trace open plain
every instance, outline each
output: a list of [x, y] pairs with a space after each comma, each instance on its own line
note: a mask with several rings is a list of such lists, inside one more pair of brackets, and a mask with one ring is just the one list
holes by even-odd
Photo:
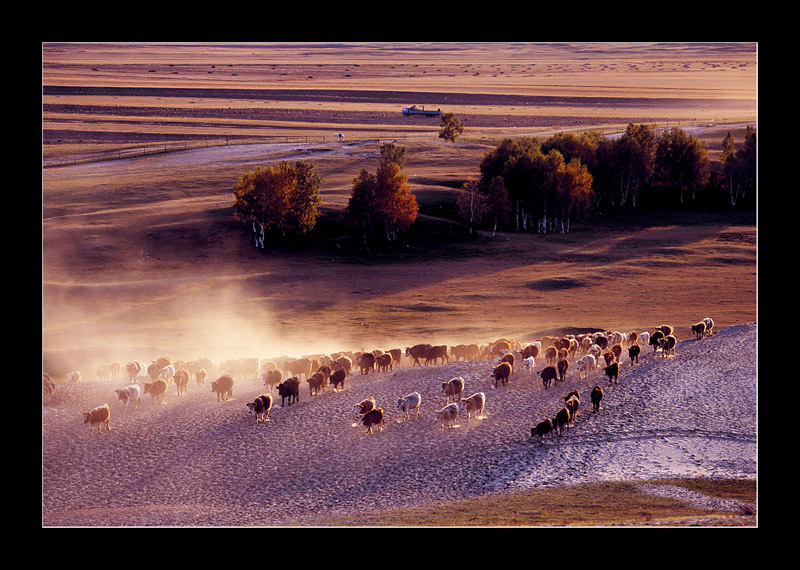
[[[599, 129], [613, 135], [630, 122], [686, 127], [708, 142], [713, 160], [728, 129], [741, 141], [745, 124], [756, 125], [756, 52], [753, 44], [449, 44], [257, 45], [43, 44], [42, 335], [43, 368], [56, 382], [56, 394], [42, 399], [43, 526], [140, 526], [359, 525], [359, 512], [442, 504], [524, 489], [602, 481], [686, 477], [757, 479], [757, 229], [753, 213], [691, 211], [596, 217], [567, 234], [483, 233], [468, 238], [452, 207], [458, 187], [477, 172], [483, 154], [504, 137]], [[573, 428], [541, 445], [529, 436], [532, 423], [554, 414], [558, 402], [573, 387], [585, 394], [602, 379], [602, 370], [581, 381], [574, 375], [546, 391], [536, 376], [517, 370], [508, 386], [493, 387], [490, 362], [454, 362], [353, 376], [341, 391], [311, 396], [304, 382], [299, 403], [273, 409], [271, 422], [256, 425], [244, 405], [265, 390], [259, 379], [237, 378], [233, 400], [219, 403], [207, 384], [179, 397], [171, 384], [166, 403], [123, 412], [114, 392], [128, 380], [98, 380], [95, 370], [113, 361], [210, 358], [217, 363], [249, 356], [272, 360], [339, 351], [401, 348], [422, 342], [434, 344], [487, 343], [503, 336], [525, 341], [588, 330], [650, 331], [662, 324], [673, 324], [680, 342], [674, 357], [646, 350], [640, 365], [625, 365], [601, 412], [593, 415], [587, 398]], [[259, 165], [295, 159], [310, 160], [325, 179], [320, 227], [314, 240], [259, 251], [233, 216], [232, 189], [241, 174]], [[407, 147], [406, 171], [422, 213], [401, 248], [354, 250], [337, 230], [355, 176], [364, 168], [375, 171], [382, 141]], [[488, 397], [485, 416], [443, 431], [432, 419], [444, 402], [440, 382], [458, 376]], [[465, 120], [465, 133], [455, 145], [437, 141], [438, 123], [400, 116], [400, 109], [415, 103], [454, 112]], [[375, 435], [354, 424], [353, 404], [371, 394], [387, 412], [387, 426]], [[754, 524], [755, 505], [715, 505], [713, 524]], [[112, 407], [111, 432], [89, 435], [80, 413], [106, 402]], [[422, 417], [403, 421], [394, 399], [415, 389], [423, 393]], [[717, 333], [702, 341], [691, 338], [690, 325], [710, 315]], [[65, 381], [74, 369], [82, 372], [79, 384]], [[708, 400], [725, 401], [710, 414]], [[730, 509], [738, 523], [717, 515]]]

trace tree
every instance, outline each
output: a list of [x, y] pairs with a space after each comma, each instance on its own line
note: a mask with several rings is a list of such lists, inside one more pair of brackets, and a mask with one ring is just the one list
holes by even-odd
[[748, 126], [746, 131], [744, 146], [737, 151], [732, 133], [729, 130], [723, 142], [723, 147], [721, 159], [722, 165], [722, 172], [729, 190], [731, 206], [736, 206], [737, 202], [745, 197], [747, 190], [753, 189], [756, 178], [756, 133], [754, 127]]
[[363, 245], [367, 245], [367, 236], [372, 234], [373, 219], [372, 214], [372, 209], [377, 193], [378, 182], [376, 176], [363, 169], [360, 173], [353, 181], [353, 186], [351, 195], [346, 210], [346, 216], [349, 222], [360, 227], [362, 234]]
[[387, 241], [395, 241], [399, 233], [407, 230], [416, 219], [418, 211], [418, 204], [407, 182], [408, 178], [394, 161], [379, 165], [376, 175], [377, 182], [374, 209], [374, 214], [377, 220], [383, 222], [386, 232]]
[[619, 206], [624, 207], [630, 198], [631, 207], [635, 208], [637, 195], [640, 188], [649, 182], [654, 173], [655, 161], [656, 137], [654, 127], [629, 123], [626, 130], [616, 143], [616, 166], [619, 179], [618, 189], [619, 193]]
[[697, 189], [706, 184], [710, 176], [710, 161], [708, 155], [707, 145], [692, 135], [688, 135], [681, 129], [676, 127], [662, 133], [658, 140], [656, 148], [656, 177], [663, 186], [675, 188], [680, 192], [680, 202], [684, 203], [684, 194], [690, 191], [693, 200]]
[[380, 150], [381, 159], [379, 164], [396, 163], [402, 170], [405, 166], [406, 148], [401, 146], [397, 146], [392, 143], [385, 143], [381, 145]]
[[439, 134], [439, 138], [443, 139], [446, 141], [454, 143], [458, 137], [462, 134], [464, 127], [462, 121], [453, 113], [444, 113], [441, 117], [441, 126]]
[[578, 218], [587, 212], [591, 204], [592, 183], [593, 179], [586, 166], [577, 158], [573, 158], [558, 171], [559, 202], [558, 207], [560, 214], [561, 233], [569, 233], [571, 217]]
[[456, 203], [457, 210], [462, 219], [468, 222], [470, 234], [474, 228], [481, 223], [490, 210], [487, 201], [487, 197], [481, 190], [479, 181], [474, 178], [469, 178], [464, 184], [457, 198]]
[[312, 230], [319, 215], [318, 208], [321, 200], [319, 191], [324, 181], [315, 171], [313, 165], [300, 160], [293, 166], [284, 160], [274, 166], [263, 168], [259, 167], [244, 174], [234, 187], [234, 216], [237, 220], [247, 223], [252, 223], [257, 247], [264, 248], [265, 231], [277, 231], [282, 238], [289, 234], [302, 234]]
[[493, 229], [492, 236], [494, 237], [499, 224], [505, 224], [510, 217], [511, 211], [511, 204], [502, 177], [498, 176], [493, 179], [489, 186], [487, 199], [488, 211], [493, 219]]

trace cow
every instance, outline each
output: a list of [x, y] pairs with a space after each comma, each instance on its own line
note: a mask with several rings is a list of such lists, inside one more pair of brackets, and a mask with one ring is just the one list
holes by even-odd
[[446, 362], [449, 363], [448, 348], [446, 345], [437, 345], [430, 348], [427, 353], [425, 362], [426, 366], [432, 362], [437, 365], [437, 360], [441, 360], [442, 365]]
[[531, 437], [536, 436], [539, 443], [543, 443], [544, 437], [553, 431], [553, 425], [552, 420], [548, 418], [540, 422], [534, 427], [531, 428]]
[[186, 392], [188, 386], [189, 378], [189, 373], [186, 369], [181, 369], [176, 371], [172, 378], [176, 386], [177, 391], [177, 395], [179, 396]]
[[604, 394], [602, 388], [598, 385], [593, 388], [590, 397], [593, 408], [593, 413], [597, 413], [600, 408], [600, 403], [603, 398]]
[[401, 410], [404, 414], [404, 419], [408, 419], [411, 412], [416, 411], [416, 417], [418, 418], [420, 413], [421, 395], [416, 391], [401, 398], [397, 398], [397, 408]]
[[668, 335], [660, 341], [660, 348], [661, 346], [663, 356], [666, 357], [670, 355], [670, 354], [675, 355], [675, 349], [677, 342], [677, 338], [673, 335]]
[[245, 403], [250, 413], [254, 413], [256, 417], [256, 425], [261, 421], [265, 422], [270, 421], [269, 415], [273, 402], [272, 396], [268, 394], [262, 394], [256, 398], [251, 402]]
[[375, 372], [374, 371], [375, 365], [375, 356], [371, 353], [367, 352], [358, 356], [356, 360], [359, 367], [362, 375], [367, 374], [371, 371]]
[[464, 388], [464, 381], [462, 377], [458, 377], [442, 383], [442, 392], [446, 395], [445, 403], [449, 402], [451, 398], [455, 402], [459, 401]]
[[585, 376], [588, 376], [590, 370], [596, 368], [596, 360], [594, 356], [590, 354], [587, 354], [580, 359], [577, 363], [578, 374], [578, 378], [581, 379]]
[[540, 371], [539, 375], [542, 381], [544, 388], [547, 389], [552, 382], [557, 378], [557, 372], [555, 366], [549, 365]]
[[275, 369], [271, 369], [266, 371], [266, 372], [263, 376], [264, 385], [269, 387], [270, 391], [274, 389], [276, 385], [280, 383], [282, 379], [282, 371]]
[[357, 418], [367, 413], [376, 407], [376, 401], [372, 396], [363, 400], [354, 406], [353, 410]]
[[604, 368], [605, 373], [609, 380], [609, 385], [612, 385], [612, 383], [618, 383], [619, 367], [619, 362], [615, 362]]
[[83, 412], [84, 418], [84, 424], [90, 424], [90, 434], [94, 430], [94, 426], [98, 426], [98, 433], [101, 433], [105, 427], [105, 431], [110, 431], [110, 408], [106, 403], [104, 405], [99, 406], [88, 412]]
[[325, 375], [320, 372], [314, 372], [311, 376], [307, 381], [309, 385], [309, 392], [310, 396], [317, 394], [318, 396], [320, 389], [324, 390]]
[[568, 427], [571, 421], [570, 413], [568, 407], [564, 407], [557, 412], [556, 416], [552, 419], [553, 429], [554, 433], [557, 430], [559, 435], [562, 435], [565, 424]]
[[373, 427], [377, 426], [379, 430], [382, 430], [384, 423], [384, 412], [382, 408], [377, 407], [360, 416], [358, 424], [367, 427], [367, 434], [372, 433]]
[[389, 371], [393, 369], [393, 364], [394, 358], [389, 352], [382, 354], [376, 358], [376, 363], [378, 370], [384, 372]]
[[411, 347], [406, 347], [405, 351], [405, 355], [411, 357], [413, 360], [412, 366], [417, 365], [421, 366], [419, 359], [422, 358], [427, 358], [428, 352], [433, 346], [429, 344], [418, 344]]
[[459, 406], [455, 403], [450, 403], [437, 412], [435, 421], [439, 421], [441, 424], [441, 429], [444, 431], [445, 426], [455, 427], [459, 410]]
[[641, 346], [637, 343], [633, 343], [628, 349], [629, 357], [631, 361], [631, 366], [638, 362], [639, 355], [641, 351]]
[[508, 379], [512, 373], [512, 366], [507, 362], [501, 362], [493, 371], [493, 376], [495, 380], [495, 389], [498, 385], [501, 381], [504, 385], [508, 383]]
[[153, 405], [157, 400], [160, 405], [166, 403], [167, 382], [162, 379], [157, 379], [152, 382], [144, 382], [144, 394], [151, 394], [151, 405]]
[[289, 398], [289, 405], [299, 401], [300, 389], [300, 382], [299, 378], [295, 376], [287, 379], [283, 382], [277, 385], [278, 392], [282, 399], [281, 407], [284, 407], [285, 400]]
[[461, 399], [460, 404], [460, 411], [466, 411], [468, 422], [473, 413], [475, 415], [476, 419], [482, 415], [485, 407], [486, 399], [484, 392], [479, 392], [470, 396], [469, 398]]
[[567, 370], [569, 366], [569, 363], [567, 359], [562, 359], [557, 362], [558, 380], [563, 382], [565, 379]]
[[217, 393], [217, 401], [226, 401], [232, 397], [234, 381], [233, 377], [229, 374], [224, 374], [215, 381], [212, 381], [211, 386], [211, 391]]
[[198, 387], [203, 388], [207, 375], [207, 371], [203, 368], [199, 368], [201, 369], [196, 370], [194, 374], [196, 382]]
[[341, 356], [331, 363], [331, 367], [335, 373], [336, 370], [343, 370], [345, 377], [350, 375], [350, 371], [352, 366], [352, 361], [349, 357], [345, 356]]
[[334, 370], [329, 379], [333, 387], [335, 393], [339, 388], [344, 389], [347, 372], [342, 368]]
[[120, 390], [115, 390], [119, 400], [121, 401], [127, 413], [128, 406], [134, 404], [138, 409], [140, 405], [141, 388], [136, 384], [132, 384]]

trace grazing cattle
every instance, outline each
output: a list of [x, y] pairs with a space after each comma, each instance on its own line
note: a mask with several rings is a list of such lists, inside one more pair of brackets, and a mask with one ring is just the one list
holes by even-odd
[[501, 362], [493, 371], [493, 376], [495, 380], [495, 387], [496, 389], [501, 381], [504, 385], [508, 383], [509, 378], [513, 370], [511, 365], [507, 362]]
[[505, 353], [507, 354], [503, 355], [500, 362], [506, 362], [512, 367], [512, 371], [515, 364], [515, 357], [513, 353]]
[[714, 320], [709, 317], [707, 317], [702, 319], [703, 324], [704, 322], [705, 328], [705, 335], [709, 335], [713, 334]]
[[215, 381], [212, 381], [211, 386], [211, 391], [217, 393], [217, 401], [226, 401], [232, 397], [234, 381], [233, 377], [229, 374], [224, 374]]
[[201, 388], [204, 387], [204, 384], [207, 377], [207, 371], [203, 368], [199, 368], [201, 369], [196, 370], [194, 374], [197, 386]]
[[157, 400], [160, 405], [166, 403], [167, 382], [162, 379], [157, 379], [152, 382], [145, 382], [144, 387], [144, 394], [151, 394], [151, 405], [153, 405]]
[[462, 393], [465, 385], [463, 378], [457, 377], [442, 383], [442, 392], [446, 395], [445, 403], [449, 402], [452, 398], [454, 402], [458, 402], [461, 398]]
[[521, 352], [521, 358], [525, 359], [530, 357], [537, 358], [539, 354], [540, 350], [540, 343], [531, 343], [523, 348]]
[[460, 411], [466, 411], [468, 422], [473, 413], [477, 418], [483, 415], [484, 407], [485, 409], [486, 398], [484, 392], [478, 392], [465, 399], [461, 399], [460, 404]]
[[553, 431], [553, 424], [551, 419], [545, 419], [537, 424], [536, 426], [531, 428], [531, 437], [536, 436], [539, 443], [543, 443], [545, 436], [546, 436]]
[[590, 394], [590, 398], [592, 403], [593, 409], [593, 413], [599, 412], [600, 407], [600, 403], [603, 398], [604, 394], [602, 389], [599, 385], [595, 386]]
[[629, 357], [631, 361], [631, 366], [633, 366], [634, 362], [638, 363], [638, 360], [641, 349], [638, 343], [633, 343], [628, 349]]
[[651, 343], [649, 343], [650, 339], [650, 333], [646, 331], [642, 331], [644, 332], [639, 333], [639, 342], [640, 346], [647, 346]]
[[79, 371], [73, 371], [69, 373], [68, 373], [66, 377], [68, 382], [72, 383], [76, 383], [81, 381], [81, 375]]
[[450, 403], [437, 412], [435, 421], [440, 422], [442, 431], [444, 431], [445, 427], [455, 427], [457, 418], [458, 417], [459, 407], [457, 403]]
[[177, 391], [177, 395], [179, 396], [186, 392], [188, 386], [189, 378], [189, 373], [186, 369], [181, 369], [176, 371], [173, 377], [173, 380], [176, 386]]
[[269, 415], [273, 402], [272, 396], [268, 394], [262, 394], [251, 402], [245, 403], [250, 413], [254, 413], [256, 417], [256, 425], [261, 421], [265, 422], [270, 421]]
[[392, 357], [392, 363], [390, 369], [393, 369], [394, 365], [400, 366], [401, 362], [401, 359], [403, 355], [403, 350], [398, 348], [394, 349], [387, 351]]
[[370, 411], [376, 407], [376, 401], [372, 396], [363, 400], [354, 406], [354, 412], [357, 418], [362, 415]]
[[438, 345], [436, 346], [432, 346], [428, 351], [426, 355], [426, 359], [425, 364], [427, 365], [431, 363], [437, 364], [439, 359], [443, 365], [445, 362], [449, 363], [448, 348], [446, 345]]
[[609, 380], [609, 386], [613, 383], [618, 383], [619, 367], [619, 363], [615, 362], [604, 368], [604, 371]]
[[174, 379], [174, 374], [175, 376], [176, 370], [173, 365], [169, 364], [160, 369], [159, 373], [159, 377], [167, 381], [168, 382], [172, 379]]
[[344, 389], [345, 381], [347, 374], [343, 367], [338, 369], [334, 370], [329, 379], [333, 387], [334, 392], [338, 391], [338, 389]]
[[676, 336], [669, 335], [661, 340], [660, 345], [664, 357], [675, 354], [675, 349], [677, 342]]
[[555, 366], [550, 365], [546, 367], [540, 371], [539, 375], [542, 381], [544, 388], [547, 389], [552, 382], [557, 378], [557, 371]]
[[697, 339], [703, 339], [705, 335], [706, 329], [706, 324], [701, 321], [691, 326], [691, 330]]
[[596, 358], [592, 354], [588, 354], [584, 356], [577, 362], [578, 378], [581, 379], [589, 374], [590, 370], [594, 370], [596, 367]]
[[558, 376], [558, 380], [563, 382], [565, 379], [567, 370], [569, 366], [568, 360], [564, 359], [558, 361], [557, 366]]
[[418, 418], [420, 413], [421, 395], [416, 391], [401, 398], [397, 398], [397, 408], [401, 410], [404, 415], [404, 419], [408, 419], [411, 412], [416, 411], [416, 417]]
[[384, 425], [384, 412], [382, 408], [376, 407], [361, 416], [358, 422], [361, 425], [367, 427], [367, 432], [368, 434], [372, 432], [373, 427], [377, 427], [380, 431]]
[[284, 369], [288, 371], [292, 376], [297, 377], [304, 376], [307, 380], [310, 375], [312, 367], [312, 359], [308, 358], [301, 358], [284, 363]]
[[422, 358], [427, 358], [428, 352], [433, 347], [429, 344], [418, 344], [411, 347], [407, 347], [405, 350], [405, 355], [412, 358], [413, 360], [412, 366], [417, 365], [421, 366], [419, 359]]
[[324, 391], [325, 376], [320, 372], [315, 372], [307, 381], [309, 385], [309, 392], [310, 396], [317, 394], [317, 396], [322, 388]]
[[374, 371], [375, 363], [375, 356], [371, 353], [367, 352], [360, 355], [356, 358], [356, 362], [360, 369], [362, 375], [367, 374], [371, 371], [375, 372]]
[[570, 413], [569, 409], [565, 406], [560, 410], [552, 420], [553, 427], [554, 431], [558, 431], [559, 435], [562, 435], [564, 426], [569, 427], [571, 420]]
[[611, 364], [615, 361], [616, 358], [614, 354], [611, 350], [606, 350], [602, 355], [602, 356], [605, 361], [607, 366]]
[[393, 369], [393, 362], [394, 360], [392, 354], [387, 352], [377, 357], [376, 362], [379, 371], [385, 372], [389, 371]]
[[287, 379], [283, 382], [277, 385], [278, 392], [282, 399], [281, 407], [283, 407], [286, 399], [289, 398], [289, 405], [299, 401], [300, 389], [300, 381], [298, 377], [292, 377]]
[[106, 431], [110, 431], [110, 407], [106, 404], [99, 406], [88, 412], [83, 412], [84, 418], [84, 424], [90, 424], [90, 435], [96, 425], [98, 428], [98, 433], [102, 433], [103, 429]]
[[138, 409], [140, 406], [140, 400], [141, 392], [140, 387], [136, 384], [132, 384], [120, 390], [115, 390], [118, 396], [119, 401], [122, 403], [127, 413], [128, 405], [135, 405]]
[[622, 343], [617, 343], [613, 345], [612, 345], [610, 349], [614, 356], [616, 360], [617, 361], [621, 362], [622, 347]]

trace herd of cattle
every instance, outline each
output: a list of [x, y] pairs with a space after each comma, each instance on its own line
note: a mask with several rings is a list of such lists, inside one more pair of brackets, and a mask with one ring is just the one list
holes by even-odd
[[[652, 346], [654, 352], [660, 350], [664, 357], [674, 355], [677, 342], [672, 325], [661, 325], [651, 332], [629, 333], [607, 331], [560, 337], [544, 337], [538, 341], [523, 343], [507, 338], [483, 345], [474, 344], [453, 346], [421, 344], [401, 349], [340, 353], [282, 360], [279, 366], [274, 360], [262, 361], [256, 358], [231, 360], [219, 363], [206, 359], [187, 362], [162, 357], [148, 365], [138, 360], [129, 361], [125, 367], [116, 362], [97, 369], [99, 380], [120, 380], [126, 374], [130, 383], [114, 392], [125, 411], [131, 406], [140, 407], [142, 395], [151, 395], [151, 405], [165, 404], [170, 382], [174, 385], [177, 397], [185, 394], [192, 377], [199, 388], [203, 388], [210, 375], [219, 375], [211, 384], [211, 392], [216, 394], [218, 401], [227, 401], [233, 396], [234, 377], [250, 380], [262, 378], [266, 391], [245, 406], [254, 415], [257, 423], [269, 421], [269, 413], [275, 401], [272, 394], [277, 391], [282, 407], [299, 402], [302, 378], [309, 384], [309, 396], [318, 395], [330, 385], [334, 392], [344, 389], [346, 380], [357, 368], [362, 375], [393, 370], [405, 357], [410, 366], [436, 365], [457, 361], [492, 361], [496, 363], [492, 372], [496, 388], [507, 384], [516, 367], [530, 374], [542, 356], [546, 364], [538, 373], [544, 388], [565, 380], [571, 361], [575, 363], [578, 378], [582, 379], [598, 368], [602, 368], [610, 386], [618, 382], [623, 353], [626, 348], [631, 367], [636, 364], [643, 346]], [[442, 430], [455, 426], [457, 418], [466, 414], [467, 419], [482, 417], [486, 403], [485, 392], [478, 392], [463, 398], [464, 380], [459, 377], [441, 383], [446, 405], [435, 413]], [[544, 419], [531, 428], [531, 436], [542, 442], [550, 434], [560, 434], [574, 422], [580, 407], [580, 393], [576, 388], [564, 397], [564, 403], [551, 418]], [[353, 410], [359, 425], [366, 427], [367, 433], [384, 429], [384, 409], [376, 405], [374, 398], [368, 398], [355, 405]], [[110, 407], [105, 404], [83, 413], [84, 423], [101, 433], [110, 429]], [[422, 396], [416, 391], [397, 399], [396, 405], [404, 419], [419, 417]], [[690, 327], [692, 332], [699, 340], [713, 333], [713, 319], [706, 318]], [[594, 413], [598, 412], [604, 395], [603, 388], [596, 384], [590, 395]], [[55, 390], [55, 385], [46, 373], [42, 375], [44, 394]], [[77, 371], [68, 375], [68, 381], [80, 381], [80, 375]]]

